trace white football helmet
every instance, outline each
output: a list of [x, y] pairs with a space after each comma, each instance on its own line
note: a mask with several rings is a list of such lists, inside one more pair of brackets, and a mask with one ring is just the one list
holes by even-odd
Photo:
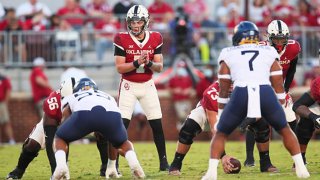
[[62, 100], [63, 98], [72, 94], [73, 94], [73, 92], [75, 85], [79, 80], [75, 79], [77, 78], [72, 77], [70, 78], [68, 78], [62, 82], [60, 86], [60, 92]]
[[[126, 19], [128, 31], [132, 34], [136, 36], [139, 35], [148, 28], [149, 24], [149, 15], [148, 11], [144, 6], [140, 5], [133, 5], [135, 6], [131, 7], [127, 13]], [[140, 20], [144, 21], [144, 24], [139, 32], [133, 32], [130, 23], [132, 21], [142, 21]]]
[[274, 46], [278, 51], [278, 52], [282, 51], [285, 46], [287, 45], [290, 34], [288, 26], [283, 21], [279, 20], [274, 20], [268, 25], [267, 32], [268, 36], [268, 40], [272, 46]]

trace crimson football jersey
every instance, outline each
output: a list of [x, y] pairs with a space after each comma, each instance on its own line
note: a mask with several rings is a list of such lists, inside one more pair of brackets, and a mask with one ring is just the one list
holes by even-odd
[[[283, 78], [285, 81], [286, 76], [290, 66], [290, 64], [299, 54], [301, 50], [300, 43], [294, 40], [289, 39], [288, 42], [288, 43], [283, 52], [279, 54], [280, 56], [280, 60], [279, 62], [282, 67], [283, 74]], [[258, 44], [265, 45], [270, 45], [268, 41], [263, 41]]]
[[43, 104], [43, 110], [45, 114], [51, 118], [56, 120], [59, 124], [60, 122], [62, 117], [61, 108], [61, 96], [59, 91], [54, 91], [50, 93], [49, 97], [46, 98]]
[[217, 81], [212, 84], [204, 91], [203, 96], [203, 97], [200, 102], [204, 109], [207, 109], [211, 111], [215, 111], [218, 112], [218, 102], [217, 102], [219, 94], [219, 85], [218, 81]]
[[[159, 32], [149, 31], [145, 31], [146, 35], [145, 34], [145, 39], [141, 42], [138, 41], [134, 36], [127, 32], [120, 32], [115, 35], [114, 40], [114, 45], [119, 48], [125, 52], [126, 63], [129, 63], [135, 61], [133, 60], [137, 60], [143, 51], [147, 53], [150, 61], [151, 60], [152, 61], [154, 56], [155, 50], [156, 49], [162, 46], [163, 42], [162, 36]], [[122, 74], [122, 78], [133, 82], [145, 82], [151, 79], [152, 77], [153, 72], [147, 67], [142, 64], [140, 67], [130, 72]]]

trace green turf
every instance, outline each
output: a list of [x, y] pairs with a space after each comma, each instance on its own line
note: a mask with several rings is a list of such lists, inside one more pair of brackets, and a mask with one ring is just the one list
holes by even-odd
[[[168, 176], [166, 172], [158, 172], [159, 166], [155, 145], [150, 142], [146, 143], [136, 142], [134, 144], [140, 162], [148, 179], [200, 179], [205, 173], [208, 167], [209, 151], [209, 142], [195, 142], [185, 159], [182, 170], [182, 175], [179, 177]], [[282, 180], [297, 179], [295, 175], [291, 170], [293, 161], [290, 156], [286, 151], [280, 141], [272, 141], [270, 154], [273, 164], [280, 169], [279, 173], [259, 173], [258, 154], [255, 149], [256, 166], [250, 168], [242, 167], [241, 172], [236, 175], [227, 175], [222, 172], [221, 163], [219, 167], [218, 179], [232, 179], [261, 180], [265, 179]], [[70, 166], [71, 179], [104, 179], [99, 177], [100, 158], [95, 144], [86, 145], [78, 144], [72, 144], [71, 147], [69, 166]], [[45, 151], [41, 151], [38, 156], [30, 165], [26, 171], [23, 179], [28, 180], [48, 180], [50, 175], [50, 169]], [[13, 146], [0, 146], [0, 179], [4, 179], [7, 174], [15, 167], [21, 150], [21, 145]], [[312, 141], [309, 147], [307, 156], [309, 173], [311, 173], [311, 179], [320, 179], [320, 159], [319, 150], [320, 142]], [[237, 158], [242, 162], [245, 160], [245, 146], [244, 142], [228, 142], [227, 147], [227, 153]], [[120, 170], [123, 175], [123, 179], [131, 179], [129, 168], [124, 158], [120, 158]], [[167, 151], [169, 163], [172, 161], [176, 146], [176, 142], [167, 142]]]

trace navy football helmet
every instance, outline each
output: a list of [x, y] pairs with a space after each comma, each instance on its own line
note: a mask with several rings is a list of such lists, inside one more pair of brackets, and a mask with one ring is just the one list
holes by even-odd
[[76, 84], [74, 89], [73, 91], [75, 92], [87, 90], [91, 89], [96, 90], [98, 90], [98, 86], [97, 85], [92, 79], [88, 78], [83, 78], [79, 80], [77, 84]]
[[232, 38], [232, 40], [233, 46], [237, 46], [243, 44], [247, 44], [258, 43], [259, 41], [259, 30], [257, 26], [252, 22], [248, 21], [241, 21], [234, 29], [234, 34]]

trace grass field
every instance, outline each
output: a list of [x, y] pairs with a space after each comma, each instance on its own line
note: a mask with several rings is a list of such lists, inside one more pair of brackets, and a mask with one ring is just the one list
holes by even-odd
[[[148, 179], [200, 179], [205, 173], [208, 167], [209, 149], [209, 142], [195, 142], [192, 147], [189, 153], [185, 158], [182, 170], [182, 175], [179, 177], [168, 176], [167, 172], [158, 172], [159, 165], [155, 145], [151, 142], [136, 142], [134, 145], [140, 162], [145, 172]], [[218, 178], [230, 180], [239, 179], [251, 180], [255, 179], [262, 180], [267, 179], [278, 180], [284, 180], [297, 179], [294, 172], [291, 171], [293, 161], [290, 156], [286, 151], [280, 141], [272, 141], [271, 146], [270, 155], [274, 165], [280, 169], [280, 173], [260, 173], [258, 161], [259, 157], [257, 152], [255, 152], [256, 166], [250, 168], [242, 167], [241, 172], [235, 175], [228, 175], [223, 173], [220, 163]], [[70, 166], [71, 179], [104, 179], [99, 176], [100, 161], [98, 151], [95, 144], [84, 145], [82, 144], [72, 144], [70, 150], [69, 166]], [[23, 179], [28, 180], [48, 180], [50, 176], [50, 169], [45, 151], [41, 151], [38, 156], [30, 165], [26, 171]], [[15, 167], [21, 150], [21, 144], [13, 146], [0, 146], [0, 179], [5, 179], [6, 175]], [[320, 179], [320, 142], [312, 141], [309, 147], [307, 157], [309, 171], [313, 180]], [[226, 149], [227, 153], [239, 159], [242, 163], [245, 159], [245, 146], [244, 142], [228, 142]], [[120, 170], [124, 176], [120, 179], [131, 179], [129, 168], [124, 158], [120, 157]], [[176, 146], [176, 142], [167, 142], [167, 151], [169, 163], [172, 161]]]

